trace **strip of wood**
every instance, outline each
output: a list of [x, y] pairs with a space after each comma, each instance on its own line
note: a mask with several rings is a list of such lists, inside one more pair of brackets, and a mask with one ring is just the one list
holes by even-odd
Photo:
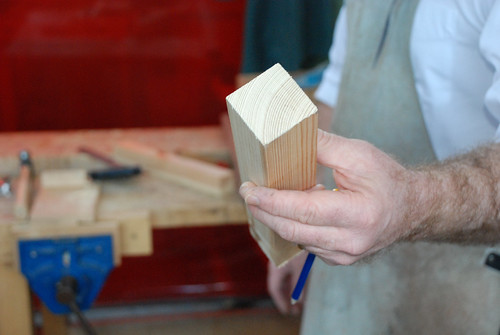
[[233, 170], [200, 160], [182, 156], [171, 152], [166, 152], [161, 150], [139, 142], [127, 141], [119, 142], [114, 151], [114, 156], [119, 160], [125, 163], [132, 164], [139, 164], [149, 172], [152, 176], [174, 182], [190, 188], [218, 196], [224, 196], [230, 194], [234, 194], [235, 186], [235, 179]]

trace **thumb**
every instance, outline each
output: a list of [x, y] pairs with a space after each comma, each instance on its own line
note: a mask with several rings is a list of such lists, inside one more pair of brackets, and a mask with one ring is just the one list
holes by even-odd
[[324, 131], [318, 128], [317, 156], [318, 163], [325, 166], [332, 167], [337, 164], [333, 163], [337, 161], [341, 150], [347, 139], [343, 137], [330, 133]]

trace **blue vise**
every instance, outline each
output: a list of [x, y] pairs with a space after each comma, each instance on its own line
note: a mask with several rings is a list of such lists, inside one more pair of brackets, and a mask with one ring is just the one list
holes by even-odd
[[[68, 302], [68, 289], [70, 289], [69, 299], [82, 310], [88, 309], [97, 297], [110, 272], [114, 268], [113, 249], [113, 238], [109, 235], [99, 235], [101, 236], [78, 237], [69, 237], [50, 239], [18, 240], [20, 270], [27, 279], [31, 288], [50, 310], [53, 314], [63, 314], [71, 312]], [[68, 279], [70, 279], [71, 287], [67, 287]]]

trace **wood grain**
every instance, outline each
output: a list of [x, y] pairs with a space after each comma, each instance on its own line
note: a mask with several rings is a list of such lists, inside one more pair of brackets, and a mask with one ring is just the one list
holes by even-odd
[[49, 169], [41, 172], [39, 177], [40, 181], [40, 186], [45, 189], [54, 188], [78, 188], [85, 187], [91, 185], [91, 182], [88, 177], [87, 171], [83, 169]]
[[34, 330], [32, 321], [31, 300], [28, 284], [24, 276], [15, 269], [3, 266], [0, 266], [0, 334], [25, 335], [32, 335]]
[[41, 188], [35, 197], [31, 214], [31, 219], [41, 219], [59, 221], [95, 221], [96, 217], [96, 210], [100, 192], [99, 187], [94, 185], [90, 185], [86, 187], [74, 188]]
[[222, 196], [234, 193], [235, 189], [235, 179], [233, 171], [231, 169], [189, 157], [182, 156], [173, 152], [167, 152], [151, 146], [135, 141], [122, 141], [116, 146], [114, 152], [114, 156], [121, 161], [125, 163], [132, 163], [141, 165], [150, 172], [153, 176], [173, 182], [200, 191], [218, 196]]
[[[241, 181], [252, 181], [258, 185], [279, 189], [304, 190], [316, 185], [317, 109], [311, 101], [281, 65], [277, 64], [227, 97], [227, 103], [238, 163]], [[301, 250], [294, 244], [284, 240], [249, 214], [249, 221], [252, 234], [270, 260], [277, 265], [282, 265]]]

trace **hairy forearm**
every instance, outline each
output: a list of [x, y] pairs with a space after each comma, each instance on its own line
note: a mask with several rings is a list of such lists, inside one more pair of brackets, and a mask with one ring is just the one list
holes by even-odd
[[403, 238], [407, 240], [426, 240], [443, 241], [459, 243], [491, 243], [500, 242], [500, 144], [492, 144], [435, 165], [416, 169], [410, 172], [412, 181], [408, 191], [409, 203], [416, 204], [410, 207], [407, 216], [410, 228]]

